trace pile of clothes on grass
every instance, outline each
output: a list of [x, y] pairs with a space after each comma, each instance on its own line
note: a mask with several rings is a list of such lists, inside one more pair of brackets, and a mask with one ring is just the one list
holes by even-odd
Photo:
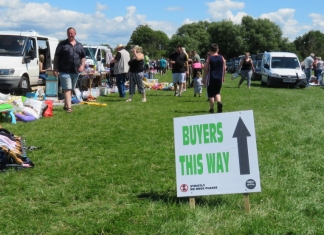
[[17, 169], [34, 167], [34, 163], [27, 157], [26, 151], [28, 148], [26, 145], [25, 138], [23, 137], [17, 136], [7, 130], [3, 128], [0, 128], [0, 169], [2, 172], [6, 170], [5, 169], [9, 167], [13, 167]]
[[42, 117], [49, 117], [53, 116], [53, 101], [49, 100], [38, 100], [34, 98], [28, 98], [24, 96], [16, 96], [8, 94], [4, 94], [0, 93], [0, 122], [7, 122], [16, 123], [16, 121], [31, 122], [39, 119]]
[[162, 82], [160, 83], [159, 84], [158, 79], [147, 79], [145, 76], [143, 80], [144, 87], [145, 89], [156, 90], [174, 90], [174, 86], [173, 83]]

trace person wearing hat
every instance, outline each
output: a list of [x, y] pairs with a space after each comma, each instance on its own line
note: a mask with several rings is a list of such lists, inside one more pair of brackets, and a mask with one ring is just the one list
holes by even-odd
[[305, 70], [304, 70], [306, 77], [307, 86], [309, 86], [309, 84], [311, 76], [311, 71], [314, 60], [315, 54], [313, 53], [311, 53], [310, 56], [309, 56], [304, 60]]
[[116, 77], [116, 84], [118, 89], [119, 95], [121, 98], [126, 97], [125, 90], [125, 88], [126, 76], [129, 70], [129, 66], [128, 63], [130, 60], [130, 56], [129, 52], [125, 50], [123, 45], [119, 43], [116, 47], [117, 53], [115, 57], [110, 63], [114, 63], [114, 73]]

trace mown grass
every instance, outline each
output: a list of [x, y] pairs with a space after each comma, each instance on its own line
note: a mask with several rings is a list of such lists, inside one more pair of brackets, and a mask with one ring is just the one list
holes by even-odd
[[[132, 102], [126, 103], [115, 94], [99, 98], [100, 102], [108, 103], [107, 107], [79, 105], [73, 108], [73, 113], [67, 114], [59, 107], [54, 107], [54, 118], [46, 118], [30, 123], [19, 123], [15, 125], [3, 122], [3, 127], [16, 134], [26, 136], [27, 145], [42, 146], [41, 150], [27, 153], [37, 167], [18, 171], [10, 170], [0, 175], [1, 191], [0, 234], [288, 234], [324, 234], [323, 195], [324, 165], [322, 151], [324, 136], [322, 129], [323, 88], [313, 87], [306, 89], [293, 89], [260, 87], [260, 82], [253, 82], [250, 91], [244, 86], [237, 88], [238, 80], [231, 81], [228, 75], [222, 90], [224, 112], [247, 110], [253, 110], [254, 114], [262, 192], [250, 195], [251, 213], [245, 214], [242, 194], [196, 197], [196, 210], [189, 209], [188, 198], [176, 198], [176, 191], [173, 132], [173, 117], [179, 117], [206, 114], [209, 109], [204, 90], [201, 98], [193, 96], [193, 89], [189, 89], [180, 97], [174, 97], [172, 91], [147, 91], [147, 103], [142, 103], [140, 95], [136, 94]], [[171, 81], [170, 71], [167, 76], [155, 76], [161, 81]]]

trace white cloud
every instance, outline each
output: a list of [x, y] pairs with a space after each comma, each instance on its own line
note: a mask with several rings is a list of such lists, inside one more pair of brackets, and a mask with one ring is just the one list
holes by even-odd
[[208, 12], [211, 17], [211, 19], [217, 21], [227, 19], [225, 20], [230, 20], [237, 24], [240, 24], [243, 16], [247, 15], [247, 14], [243, 12], [238, 12], [235, 16], [232, 11], [235, 10], [239, 10], [244, 9], [246, 3], [242, 2], [237, 2], [229, 0], [217, 0], [213, 2], [207, 2], [206, 4], [208, 7]]
[[261, 15], [260, 18], [265, 18], [270, 20], [278, 25], [281, 29], [284, 37], [288, 37], [291, 41], [295, 39], [300, 33], [301, 32], [307, 29], [308, 27], [304, 25], [301, 25], [294, 17], [295, 9], [285, 8], [284, 9], [280, 9], [276, 12], [273, 12]]
[[8, 30], [25, 31], [33, 29], [42, 35], [46, 35], [62, 39], [66, 39], [66, 29], [73, 26], [77, 31], [76, 39], [82, 43], [94, 45], [95, 44], [107, 43], [113, 46], [119, 43], [127, 44], [132, 33], [138, 25], [143, 25], [148, 24], [153, 30], [160, 30], [170, 35], [176, 31], [175, 27], [171, 22], [151, 21], [147, 21], [145, 15], [136, 14], [136, 7], [132, 6], [126, 8], [125, 15], [117, 16], [112, 18], [108, 18], [100, 11], [106, 9], [106, 5], [97, 3], [96, 11], [92, 14], [86, 14], [74, 11], [56, 8], [46, 3], [23, 3], [18, 0], [0, 0], [0, 26], [1, 30]]
[[108, 8], [106, 4], [100, 4], [98, 1], [96, 5], [96, 10], [99, 11], [100, 11], [104, 10]]
[[165, 21], [148, 21], [147, 24], [154, 30], [159, 30], [163, 32], [164, 32], [170, 39], [175, 32], [176, 32], [177, 28], [172, 23]]
[[170, 11], [183, 11], [183, 8], [181, 7], [168, 7], [166, 8], [165, 9], [165, 10]]
[[308, 16], [311, 18], [312, 18], [313, 26], [316, 29], [324, 31], [324, 19], [323, 15], [313, 13]]
[[190, 24], [196, 22], [189, 19], [187, 17], [183, 22], [182, 24], [185, 25], [186, 24]]
[[[317, 14], [310, 14], [309, 16], [313, 21], [313, 25], [308, 25], [302, 24], [296, 20], [294, 15], [296, 10], [289, 8], [284, 8], [274, 12], [266, 13], [261, 15], [259, 18], [265, 18], [270, 20], [279, 26], [283, 32], [283, 36], [288, 38], [292, 41], [301, 34], [306, 32], [315, 28], [324, 31], [324, 16]], [[248, 14], [244, 12], [236, 12], [236, 14], [232, 13], [235, 11], [242, 10], [245, 6], [244, 2], [237, 2], [230, 0], [215, 0], [214, 2], [210, 2], [206, 3], [211, 20], [217, 21], [226, 19], [232, 21], [236, 24], [240, 24], [243, 17]], [[186, 22], [190, 22], [190, 20], [186, 18]]]
[[0, 0], [0, 7], [16, 8], [20, 6], [22, 3], [21, 4], [20, 0]]

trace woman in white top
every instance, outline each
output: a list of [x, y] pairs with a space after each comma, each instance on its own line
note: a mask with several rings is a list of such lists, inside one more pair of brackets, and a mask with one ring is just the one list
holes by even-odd
[[322, 85], [323, 84], [322, 77], [322, 72], [324, 67], [324, 63], [321, 58], [322, 57], [318, 57], [318, 60], [316, 65], [316, 69], [317, 79], [318, 83]]

